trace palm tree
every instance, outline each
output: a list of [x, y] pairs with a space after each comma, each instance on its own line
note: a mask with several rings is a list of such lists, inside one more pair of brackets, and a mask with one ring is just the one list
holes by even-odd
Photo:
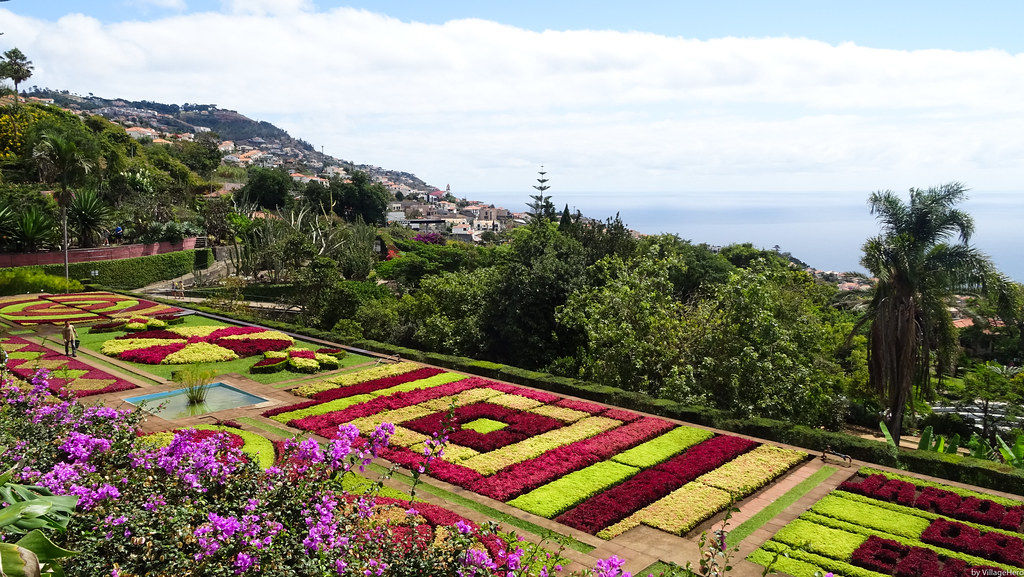
[[[891, 191], [875, 192], [869, 198], [870, 211], [880, 222], [883, 232], [864, 243], [861, 263], [878, 279], [867, 313], [859, 324], [870, 321], [868, 363], [871, 384], [880, 394], [888, 410], [888, 426], [898, 446], [905, 407], [915, 383], [928, 378], [931, 355], [937, 336], [946, 332], [950, 317], [945, 311], [947, 300], [954, 294], [977, 292], [996, 274], [989, 259], [968, 243], [974, 229], [973, 219], [965, 212], [954, 207], [967, 197], [964, 184], [954, 182], [925, 190], [911, 188], [909, 205]], [[957, 242], [949, 243], [954, 234], [959, 237]]]
[[69, 207], [69, 217], [73, 224], [78, 236], [79, 242], [82, 247], [94, 247], [93, 240], [101, 235], [105, 228], [109, 224], [112, 214], [110, 207], [103, 202], [95, 191], [85, 190], [74, 196]]
[[32, 76], [33, 68], [32, 62], [17, 48], [12, 48], [3, 53], [3, 60], [0, 60], [0, 77], [12, 79], [14, 86], [15, 105], [19, 103], [18, 88], [19, 84]]
[[60, 209], [62, 225], [65, 276], [68, 281], [68, 244], [67, 217], [68, 207], [74, 195], [74, 188], [79, 185], [96, 165], [96, 161], [87, 153], [85, 147], [69, 134], [50, 130], [42, 133], [32, 152], [32, 159], [39, 172], [41, 180], [48, 183], [55, 183], [59, 186], [54, 196]]

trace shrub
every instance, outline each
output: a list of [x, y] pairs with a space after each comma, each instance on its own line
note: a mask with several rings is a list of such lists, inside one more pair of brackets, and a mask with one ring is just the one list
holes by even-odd
[[[197, 262], [205, 264], [212, 261], [212, 251], [207, 249], [179, 251], [163, 254], [116, 260], [70, 263], [68, 272], [72, 278], [88, 278], [98, 284], [114, 288], [129, 289], [139, 288], [155, 282], [172, 279], [196, 271]], [[63, 264], [54, 264], [26, 268], [38, 270], [51, 275], [63, 275]], [[210, 256], [196, 258], [199, 252], [210, 253]], [[90, 273], [95, 269], [99, 274], [93, 279]]]
[[34, 293], [57, 293], [78, 292], [84, 289], [82, 284], [76, 280], [65, 281], [63, 275], [59, 276], [48, 274], [36, 268], [19, 268], [13, 269], [0, 270], [0, 296], [5, 296]]

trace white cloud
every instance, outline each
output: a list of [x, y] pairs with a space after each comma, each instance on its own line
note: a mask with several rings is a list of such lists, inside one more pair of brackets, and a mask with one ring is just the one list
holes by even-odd
[[188, 7], [185, 0], [126, 0], [127, 4], [142, 7], [153, 7], [163, 9], [168, 9], [182, 11], [186, 10]]
[[38, 65], [32, 83], [85, 93], [173, 102], [212, 102], [279, 125], [340, 157], [414, 172], [434, 184], [450, 183], [461, 191], [528, 190], [537, 164], [547, 163], [556, 190], [843, 190], [904, 189], [958, 178], [979, 189], [1009, 189], [1024, 179], [1024, 56], [997, 51], [887, 50], [790, 38], [720, 38], [707, 41], [611, 31], [530, 31], [482, 20], [459, 20], [437, 25], [404, 22], [373, 13], [344, 8], [320, 12], [306, 0], [224, 0], [224, 11], [105, 25], [87, 16], [69, 15], [54, 23], [28, 19], [0, 9], [7, 33], [0, 42], [19, 45]]

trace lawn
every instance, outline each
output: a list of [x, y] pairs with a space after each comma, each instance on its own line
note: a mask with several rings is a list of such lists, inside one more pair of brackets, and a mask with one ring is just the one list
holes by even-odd
[[[307, 379], [310, 375], [286, 370], [273, 373], [250, 373], [249, 368], [262, 358], [251, 356], [228, 361], [201, 363], [194, 363], [186, 366], [215, 370], [217, 374], [236, 373], [258, 382], [268, 384], [297, 379]], [[124, 332], [92, 332], [86, 329], [80, 329], [81, 348], [100, 354], [100, 350], [104, 342], [125, 334]], [[170, 364], [146, 364], [120, 360], [138, 372], [171, 379], [173, 372], [186, 365]], [[233, 325], [198, 315], [188, 315], [179, 327], [202, 326], [215, 326], [224, 327]], [[372, 361], [374, 359], [353, 353], [349, 353], [339, 361], [340, 369]], [[297, 339], [294, 345], [315, 350], [322, 345]]]

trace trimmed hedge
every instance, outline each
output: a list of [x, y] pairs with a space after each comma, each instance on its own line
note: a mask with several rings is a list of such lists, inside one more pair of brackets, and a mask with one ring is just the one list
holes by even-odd
[[[200, 306], [192, 306], [195, 310], [233, 318], [329, 341], [345, 343], [368, 351], [399, 356], [403, 359], [427, 363], [438, 366], [590, 400], [804, 448], [816, 453], [826, 449], [849, 455], [859, 460], [891, 467], [897, 466], [884, 443], [839, 432], [834, 432], [772, 419], [760, 418], [741, 418], [729, 412], [707, 407], [688, 406], [671, 400], [574, 379], [470, 358], [427, 352], [376, 341], [345, 339], [335, 333], [259, 318], [252, 315], [229, 313]], [[901, 449], [899, 464], [908, 471], [1001, 491], [1024, 495], [1024, 471], [1001, 463], [958, 455], [925, 451]], [[175, 301], [145, 297], [176, 306]]]
[[[157, 282], [172, 279], [189, 273], [195, 270], [208, 268], [213, 261], [213, 252], [209, 249], [186, 250], [163, 254], [124, 259], [73, 263], [69, 264], [69, 277], [73, 279], [84, 279], [90, 283], [112, 288], [127, 289], [135, 289]], [[18, 268], [40, 270], [48, 274], [63, 277], [64, 271], [63, 264], [48, 265]], [[90, 275], [93, 270], [99, 271], [95, 278]], [[8, 268], [0, 270], [16, 270]]]

